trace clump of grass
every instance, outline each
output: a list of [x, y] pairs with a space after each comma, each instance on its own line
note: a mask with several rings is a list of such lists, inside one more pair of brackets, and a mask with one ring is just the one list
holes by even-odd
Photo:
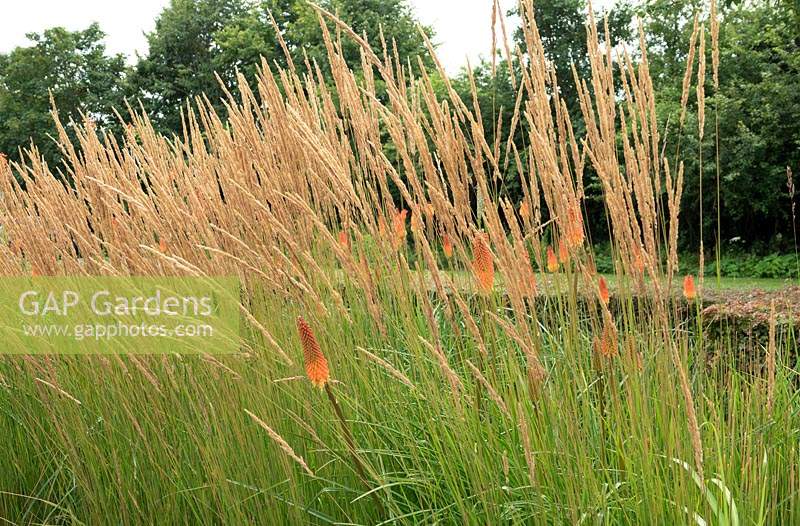
[[[145, 114], [131, 110], [124, 137], [115, 139], [86, 124], [57, 122], [69, 185], [58, 180], [32, 149], [23, 165], [0, 161], [1, 275], [238, 275], [242, 288], [243, 354], [217, 357], [5, 357], [0, 365], [0, 422], [5, 446], [0, 453], [0, 511], [12, 523], [53, 522], [71, 517], [90, 523], [214, 522], [325, 523], [673, 523], [720, 514], [711, 487], [724, 488], [728, 516], [760, 524], [798, 521], [796, 422], [791, 373], [779, 360], [797, 346], [791, 329], [783, 336], [773, 320], [766, 362], [768, 390], [745, 372], [711, 375], [702, 357], [731, 347], [729, 334], [710, 342], [703, 334], [702, 283], [686, 282], [681, 298], [676, 248], [684, 167], [664, 151], [642, 29], [637, 54], [608, 46], [608, 26], [590, 16], [587, 27], [590, 78], [575, 78], [585, 130], [580, 136], [561, 97], [555, 72], [545, 53], [529, 1], [521, 6], [526, 53], [512, 77], [520, 95], [511, 126], [530, 144], [524, 157], [513, 145], [489, 144], [477, 102], [461, 100], [439, 65], [446, 96], [438, 97], [431, 71], [400, 61], [386, 42], [376, 50], [331, 14], [319, 9], [332, 77], [323, 80], [313, 64], [274, 71], [265, 63], [253, 87], [240, 77], [224, 119], [202, 98], [186, 108], [184, 135], [170, 139], [157, 134]], [[610, 225], [615, 274], [598, 277], [584, 216], [586, 171], [597, 175]], [[697, 16], [684, 78], [680, 131], [698, 60], [697, 96], [705, 76], [703, 26]], [[498, 194], [494, 182], [513, 164], [525, 197], [517, 207]], [[359, 73], [344, 65], [342, 39], [355, 41], [363, 60]], [[329, 403], [319, 404], [305, 379], [324, 391]], [[302, 349], [306, 376], [292, 359]], [[365, 368], [362, 356], [381, 366]]]

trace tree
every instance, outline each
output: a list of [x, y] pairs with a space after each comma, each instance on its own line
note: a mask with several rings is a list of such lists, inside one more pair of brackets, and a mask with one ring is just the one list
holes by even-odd
[[247, 14], [252, 4], [244, 0], [172, 0], [171, 4], [161, 14], [157, 20], [155, 30], [147, 36], [149, 51], [147, 56], [139, 60], [131, 80], [132, 93], [141, 100], [155, 124], [164, 132], [179, 132], [181, 125], [181, 107], [188, 98], [205, 93], [214, 103], [223, 97], [223, 93], [214, 74], [215, 70], [230, 81], [233, 72], [221, 67], [220, 57], [223, 51], [217, 39], [218, 34], [235, 20]]
[[[719, 113], [720, 177], [720, 235], [723, 240], [734, 238], [750, 250], [789, 249], [793, 243], [791, 208], [787, 190], [786, 168], [791, 166], [796, 176], [800, 162], [800, 91], [796, 88], [800, 73], [800, 26], [790, 2], [767, 1], [755, 3], [744, 2], [721, 5], [719, 93], [715, 91], [711, 77], [711, 45], [707, 39], [706, 124], [703, 145], [703, 233], [706, 240], [717, 239], [717, 173], [715, 160], [716, 132], [715, 111]], [[656, 15], [647, 30], [653, 40], [672, 41], [679, 49], [662, 47], [659, 53], [652, 53], [654, 70], [658, 73], [657, 97], [661, 123], [672, 122], [666, 152], [674, 155], [681, 140], [680, 158], [685, 164], [687, 177], [681, 216], [686, 241], [693, 249], [699, 240], [700, 174], [699, 157], [701, 145], [697, 141], [697, 107], [693, 89], [690, 93], [687, 122], [681, 135], [677, 130], [680, 107], [680, 90], [685, 64], [676, 61], [675, 56], [685, 54], [690, 38], [693, 14], [682, 4], [663, 0], [648, 3]]]
[[[572, 68], [573, 64], [580, 78], [589, 79], [590, 69], [587, 47], [586, 23], [588, 14], [585, 0], [551, 0], [546, 2], [535, 2], [534, 7], [534, 17], [539, 31], [546, 56], [554, 65], [561, 94], [575, 122], [580, 122], [577, 94]], [[619, 0], [606, 12], [596, 12], [595, 16], [601, 38], [604, 39], [604, 18], [608, 17], [610, 37], [613, 45], [630, 42], [632, 35], [632, 25], [633, 9], [626, 0]], [[522, 30], [518, 29], [515, 35], [515, 41], [524, 51], [525, 45]]]
[[[133, 78], [132, 86], [163, 131], [176, 132], [180, 130], [180, 109], [185, 100], [204, 93], [219, 110], [223, 92], [214, 74], [218, 73], [226, 87], [234, 86], [237, 70], [252, 80], [263, 56], [268, 65], [288, 66], [288, 62], [275, 31], [276, 25], [294, 63], [302, 68], [306, 57], [317, 62], [324, 74], [328, 72], [327, 52], [320, 29], [318, 13], [304, 0], [174, 0], [159, 17], [155, 31], [147, 36], [150, 47], [148, 56], [140, 60]], [[388, 44], [395, 43], [401, 60], [412, 59], [427, 52], [417, 30], [417, 22], [406, 0], [323, 0], [320, 5], [338, 16], [374, 46], [379, 45], [381, 27]], [[356, 44], [345, 37], [342, 41], [344, 57], [353, 70], [360, 68], [360, 55]], [[334, 25], [328, 21], [328, 27], [334, 31]]]
[[[584, 0], [553, 0], [535, 3], [534, 18], [541, 36], [546, 56], [555, 67], [561, 96], [566, 104], [578, 136], [582, 134], [583, 124], [572, 68], [573, 63], [580, 78], [589, 78], [590, 68], [588, 57], [586, 27], [587, 13]], [[523, 196], [515, 161], [505, 157], [505, 146], [509, 135], [518, 92], [513, 85], [507, 60], [503, 59], [497, 62], [494, 76], [490, 62], [484, 61], [475, 67], [470, 80], [468, 71], [463, 71], [453, 79], [453, 84], [460, 97], [470, 105], [472, 100], [471, 89], [473, 82], [476, 88], [478, 102], [488, 143], [494, 145], [498, 120], [504, 126], [499, 130], [503, 153], [501, 160], [503, 166], [501, 183], [496, 190], [516, 203]], [[630, 41], [632, 10], [627, 2], [619, 2], [608, 12], [610, 36], [614, 44]], [[592, 217], [587, 223], [598, 229], [605, 229], [606, 222], [603, 218], [602, 201], [599, 197], [600, 188], [589, 167], [586, 174], [588, 205], [588, 210]], [[527, 160], [527, 145], [524, 131], [525, 123], [523, 118], [515, 131], [513, 141], [523, 161]], [[515, 33], [514, 42], [524, 53], [526, 46], [521, 28]], [[520, 61], [513, 57], [511, 66], [518, 80], [522, 78]], [[604, 13], [596, 13], [596, 19], [603, 35]], [[523, 91], [521, 108], [525, 109], [525, 98], [527, 94]]]
[[18, 159], [18, 150], [34, 143], [47, 162], [54, 166], [60, 158], [59, 149], [50, 138], [57, 133], [49, 112], [51, 108], [50, 93], [63, 121], [80, 120], [81, 111], [101, 127], [112, 127], [117, 122], [112, 109], [123, 104], [122, 83], [126, 69], [123, 55], [106, 56], [102, 40], [105, 36], [96, 23], [85, 30], [72, 32], [62, 28], [47, 29], [43, 34], [26, 35], [33, 45], [28, 47], [19, 47], [0, 57], [0, 149], [14, 159]]

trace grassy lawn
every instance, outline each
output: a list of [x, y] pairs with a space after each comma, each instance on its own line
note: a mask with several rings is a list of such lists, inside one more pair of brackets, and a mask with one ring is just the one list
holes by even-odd
[[716, 277], [712, 276], [705, 278], [705, 286], [713, 290], [720, 290], [743, 291], [755, 289], [759, 289], [767, 291], [772, 291], [779, 290], [786, 287], [798, 285], [798, 281], [789, 279], [757, 278], [740, 278], [722, 277], [718, 285]]

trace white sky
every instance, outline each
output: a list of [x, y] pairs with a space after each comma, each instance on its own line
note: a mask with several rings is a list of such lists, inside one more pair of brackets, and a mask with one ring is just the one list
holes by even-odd
[[[17, 46], [27, 45], [26, 32], [40, 32], [52, 26], [63, 26], [71, 30], [83, 29], [96, 20], [107, 35], [106, 42], [108, 51], [134, 57], [136, 52], [146, 54], [147, 46], [144, 34], [154, 29], [154, 21], [165, 6], [169, 4], [169, 0], [33, 0], [13, 1], [5, 0], [0, 8], [0, 53], [8, 52]], [[451, 74], [466, 64], [466, 56], [474, 65], [480, 56], [488, 56], [491, 45], [491, 10], [492, 0], [410, 0], [422, 22], [435, 28], [437, 35], [438, 51], [440, 59]], [[516, 4], [516, 0], [500, 0], [505, 12]], [[508, 32], [513, 31], [514, 23], [509, 23]]]

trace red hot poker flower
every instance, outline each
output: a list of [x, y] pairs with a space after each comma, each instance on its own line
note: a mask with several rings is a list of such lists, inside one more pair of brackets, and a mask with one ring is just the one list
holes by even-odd
[[486, 240], [485, 234], [479, 233], [473, 241], [474, 269], [479, 285], [480, 291], [485, 294], [491, 293], [493, 289], [494, 277], [494, 265], [492, 255]]
[[327, 361], [308, 323], [300, 315], [297, 320], [297, 327], [304, 355], [304, 363], [307, 376], [314, 386], [322, 389], [329, 380], [329, 370]]

